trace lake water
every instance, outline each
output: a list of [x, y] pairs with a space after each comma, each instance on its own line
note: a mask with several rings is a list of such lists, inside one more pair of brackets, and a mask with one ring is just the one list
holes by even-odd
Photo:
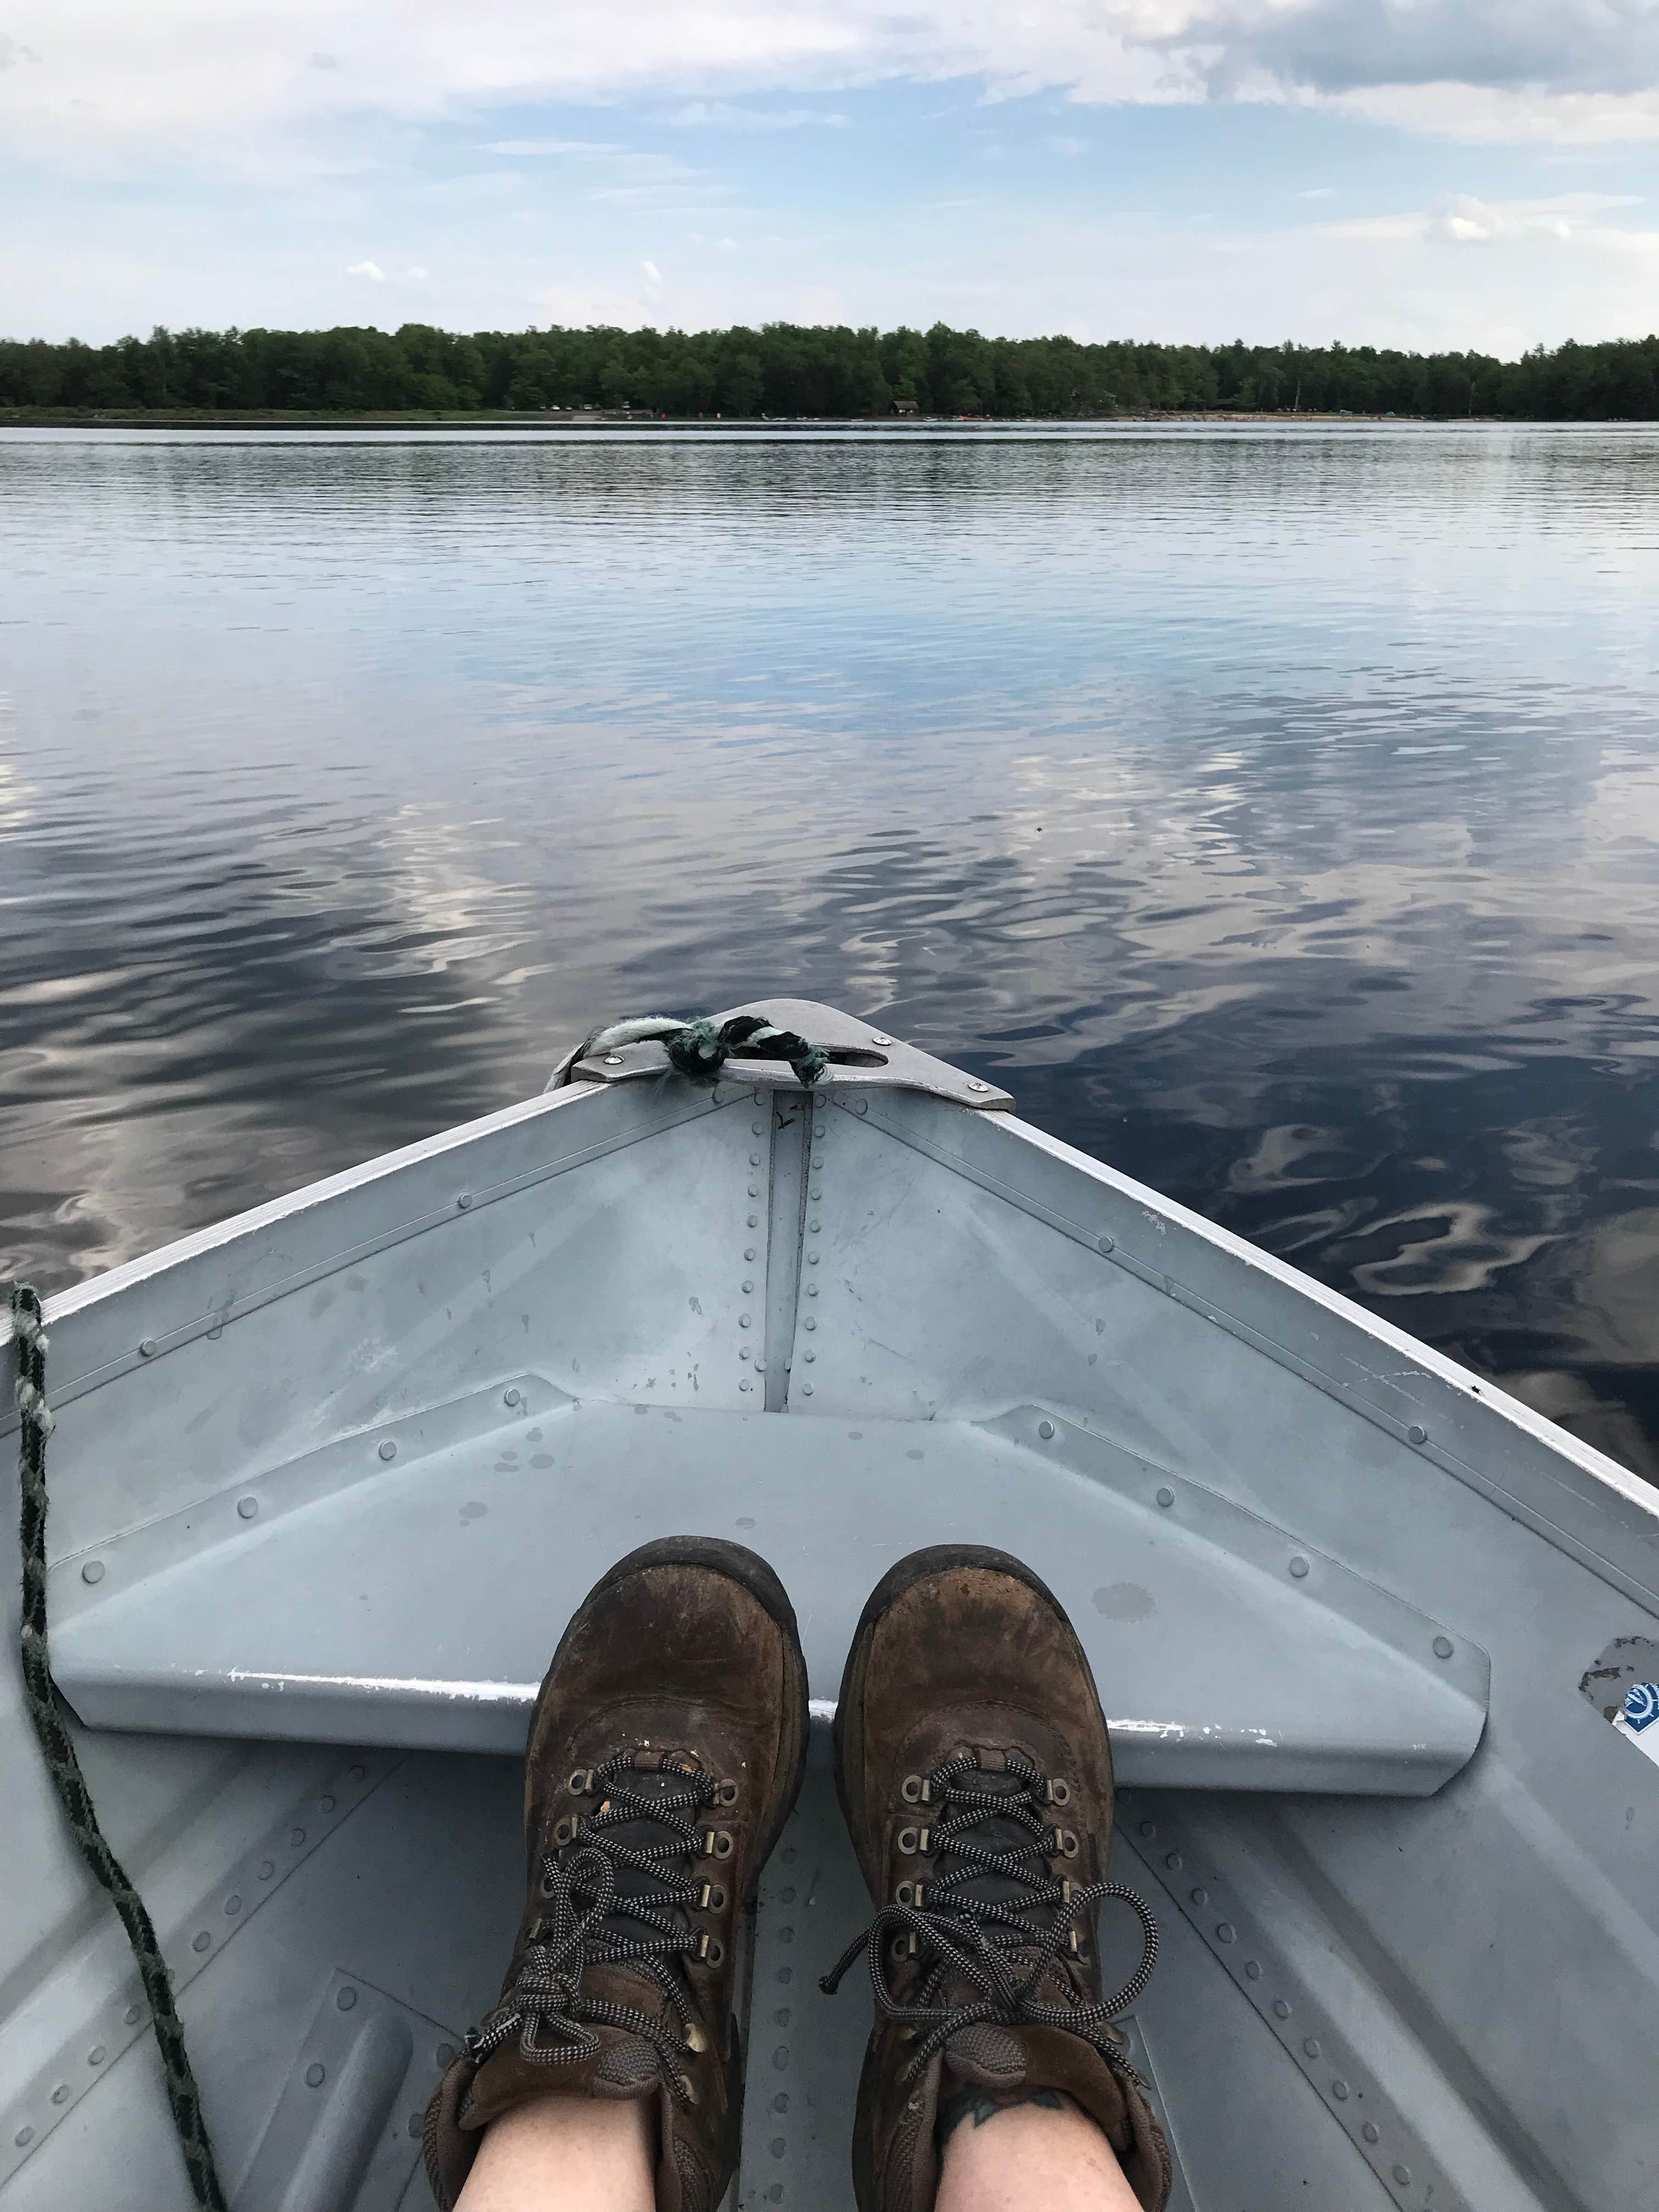
[[62, 1285], [228, 1212], [539, 1089], [556, 1054], [601, 1016], [720, 1007], [772, 991], [835, 1001], [1012, 1088], [1027, 1117], [1257, 1240], [1659, 1477], [1659, 430], [1620, 428], [1157, 428], [1019, 433], [373, 434], [0, 434], [0, 1267]]

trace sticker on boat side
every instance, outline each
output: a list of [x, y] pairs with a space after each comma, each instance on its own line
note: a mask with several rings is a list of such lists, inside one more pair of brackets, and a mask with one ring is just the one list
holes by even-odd
[[1580, 1691], [1616, 1731], [1630, 1738], [1656, 1765], [1659, 1765], [1659, 1642], [1644, 1636], [1627, 1636], [1613, 1639], [1598, 1662], [1581, 1677]]
[[1659, 1765], [1659, 1681], [1633, 1683], [1626, 1692], [1623, 1710], [1616, 1715], [1613, 1724], [1617, 1731], [1633, 1737], [1650, 1758]]

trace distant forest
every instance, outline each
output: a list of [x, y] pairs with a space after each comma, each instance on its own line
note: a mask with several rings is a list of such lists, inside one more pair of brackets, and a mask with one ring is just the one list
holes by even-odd
[[898, 411], [949, 416], [1061, 417], [1207, 409], [1559, 419], [1659, 418], [1659, 337], [1536, 349], [1511, 362], [1471, 352], [1421, 355], [1361, 347], [1080, 343], [1064, 337], [989, 339], [975, 331], [771, 325], [697, 332], [593, 327], [459, 335], [411, 323], [392, 333], [356, 326], [313, 331], [161, 330], [104, 346], [0, 340], [0, 407], [27, 410], [428, 411], [629, 408], [675, 416], [878, 417]]

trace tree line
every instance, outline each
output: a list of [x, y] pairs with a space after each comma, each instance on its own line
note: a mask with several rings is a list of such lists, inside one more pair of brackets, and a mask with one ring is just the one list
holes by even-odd
[[33, 410], [375, 412], [630, 409], [680, 417], [948, 416], [1057, 418], [1207, 409], [1557, 419], [1659, 418], [1659, 337], [1536, 349], [1513, 362], [1476, 353], [1415, 354], [1370, 347], [1082, 343], [1063, 336], [1000, 339], [937, 325], [927, 331], [774, 324], [694, 332], [597, 327], [458, 334], [416, 323], [398, 329], [155, 331], [99, 348], [79, 342], [0, 341], [0, 408]]

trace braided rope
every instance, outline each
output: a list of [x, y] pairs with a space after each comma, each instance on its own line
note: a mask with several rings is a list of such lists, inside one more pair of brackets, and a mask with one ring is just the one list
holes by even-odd
[[228, 2212], [167, 1972], [149, 1912], [101, 1832], [77, 1755], [58, 1703], [50, 1668], [47, 1614], [46, 1445], [56, 1423], [45, 1397], [45, 1362], [48, 1342], [41, 1300], [32, 1286], [17, 1283], [11, 1291], [11, 1312], [20, 1365], [15, 1394], [21, 1420], [20, 1534], [23, 1590], [20, 1650], [27, 1706], [57, 1796], [85, 1864], [111, 1898], [137, 1963], [162, 2061], [167, 2094], [192, 2193], [204, 2212]]
[[674, 1070], [696, 1082], [714, 1084], [728, 1060], [735, 1055], [786, 1060], [800, 1084], [809, 1088], [819, 1081], [830, 1064], [827, 1051], [796, 1033], [779, 1028], [754, 1015], [738, 1015], [719, 1024], [708, 1018], [689, 1021], [670, 1017], [640, 1017], [601, 1025], [557, 1064], [546, 1087], [549, 1091], [569, 1085], [575, 1066], [596, 1052], [611, 1052], [628, 1044], [649, 1041], [660, 1042]]

